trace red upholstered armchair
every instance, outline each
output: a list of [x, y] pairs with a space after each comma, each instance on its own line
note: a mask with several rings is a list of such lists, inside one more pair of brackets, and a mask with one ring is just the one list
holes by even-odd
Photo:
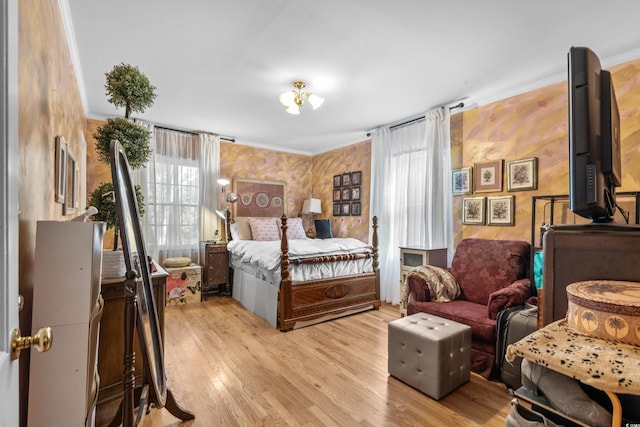
[[496, 316], [499, 311], [512, 306], [523, 304], [531, 295], [531, 282], [527, 277], [530, 255], [530, 244], [523, 241], [475, 239], [464, 239], [457, 246], [449, 271], [460, 286], [461, 294], [455, 300], [448, 302], [431, 302], [427, 284], [418, 277], [408, 277], [408, 292], [407, 315], [423, 312], [465, 324], [472, 328], [472, 354], [471, 369], [487, 378], [493, 377], [493, 370], [496, 348]]

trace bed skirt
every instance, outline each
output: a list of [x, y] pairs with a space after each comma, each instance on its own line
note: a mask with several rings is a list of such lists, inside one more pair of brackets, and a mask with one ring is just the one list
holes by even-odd
[[273, 327], [277, 327], [278, 292], [278, 288], [269, 282], [260, 279], [251, 274], [236, 268], [234, 269], [232, 297], [239, 302], [243, 307], [269, 322]]

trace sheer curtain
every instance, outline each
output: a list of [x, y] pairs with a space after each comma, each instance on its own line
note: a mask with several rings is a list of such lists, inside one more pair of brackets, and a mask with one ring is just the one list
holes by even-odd
[[217, 181], [219, 177], [220, 169], [220, 136], [208, 133], [199, 133], [200, 153], [199, 159], [200, 163], [200, 198], [201, 202], [200, 211], [201, 223], [200, 236], [200, 240], [213, 240], [215, 231], [218, 229], [218, 218], [216, 211], [219, 207], [218, 188]]
[[425, 119], [391, 129], [385, 126], [375, 130], [372, 139], [372, 176], [371, 213], [379, 217], [379, 230], [381, 285], [381, 298], [396, 305], [400, 299], [400, 285], [399, 246], [415, 246], [433, 248], [448, 248], [451, 255], [453, 247], [453, 230], [451, 188], [450, 143], [450, 117], [447, 107], [425, 113]]
[[152, 146], [152, 153], [146, 167], [138, 170], [137, 180], [145, 197], [145, 212], [142, 223], [149, 255], [161, 263], [167, 258], [180, 256], [191, 258], [193, 262], [198, 263], [201, 226], [200, 208], [201, 194], [200, 136], [195, 134], [157, 128], [153, 131]]

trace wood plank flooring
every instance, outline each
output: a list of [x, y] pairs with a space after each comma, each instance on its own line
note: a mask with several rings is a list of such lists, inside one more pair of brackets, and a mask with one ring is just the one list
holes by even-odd
[[166, 308], [165, 362], [169, 388], [182, 406], [195, 413], [197, 419], [182, 424], [165, 409], [154, 409], [142, 419], [141, 426], [355, 426], [504, 426], [511, 398], [503, 384], [472, 374], [471, 381], [438, 402], [388, 375], [387, 370], [387, 323], [398, 318], [398, 307], [385, 304], [379, 309], [284, 333], [280, 332], [230, 298], [211, 297], [206, 302]]

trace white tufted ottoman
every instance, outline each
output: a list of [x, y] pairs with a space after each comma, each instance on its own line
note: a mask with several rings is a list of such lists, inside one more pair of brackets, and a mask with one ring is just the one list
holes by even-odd
[[424, 313], [418, 313], [393, 321], [388, 324], [388, 371], [391, 375], [437, 400], [443, 397], [470, 379], [471, 345], [471, 330], [469, 326]]

